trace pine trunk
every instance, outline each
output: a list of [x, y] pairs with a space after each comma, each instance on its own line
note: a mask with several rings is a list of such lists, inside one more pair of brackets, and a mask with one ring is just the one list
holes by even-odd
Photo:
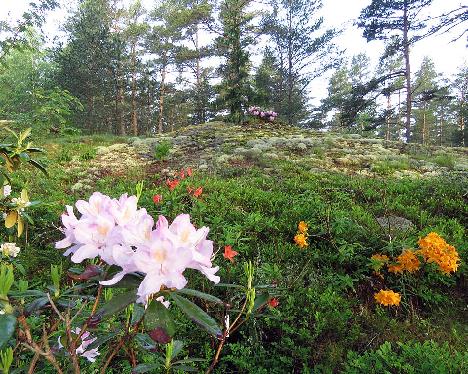
[[136, 45], [135, 41], [132, 45], [132, 101], [132, 107], [131, 126], [132, 132], [134, 136], [138, 136], [138, 123], [137, 114], [136, 91]]
[[405, 0], [404, 5], [404, 21], [403, 36], [404, 52], [405, 66], [406, 88], [406, 130], [405, 132], [406, 142], [411, 142], [411, 119], [412, 101], [411, 82], [410, 59], [409, 45], [408, 34], [409, 27], [408, 18], [408, 0]]
[[423, 115], [422, 132], [422, 144], [425, 145], [426, 145], [426, 140], [427, 142], [426, 135], [426, 130], [427, 132], [426, 125], [427, 127], [426, 118], [426, 106], [425, 104], [423, 111]]
[[160, 89], [159, 108], [158, 131], [159, 135], [163, 133], [163, 125], [164, 115], [163, 117], [164, 109], [165, 88], [166, 71], [166, 67], [165, 63], [163, 64], [161, 75], [161, 85]]
[[391, 100], [390, 93], [387, 97], [387, 107], [386, 126], [386, 134], [385, 138], [388, 142], [390, 139], [390, 114], [391, 104]]

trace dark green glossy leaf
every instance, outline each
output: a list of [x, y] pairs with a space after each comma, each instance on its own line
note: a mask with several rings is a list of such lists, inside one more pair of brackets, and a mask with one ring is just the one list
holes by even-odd
[[155, 344], [153, 340], [146, 334], [139, 333], [135, 336], [135, 340], [143, 349], [147, 350], [151, 350], [155, 348]]
[[147, 331], [151, 331], [158, 328], [162, 328], [169, 336], [173, 336], [175, 332], [175, 326], [171, 315], [168, 309], [159, 301], [153, 300], [150, 304], [146, 311], [144, 322], [145, 330]]
[[138, 374], [145, 373], [158, 369], [162, 368], [162, 363], [154, 363], [152, 364], [140, 364], [136, 366], [136, 367], [132, 369], [132, 374]]
[[257, 294], [255, 298], [253, 311], [255, 312], [267, 303], [269, 302], [270, 296], [267, 292], [265, 292], [263, 293]]
[[212, 295], [201, 292], [196, 290], [190, 289], [184, 289], [186, 288], [176, 291], [177, 294], [182, 294], [192, 296], [203, 299], [207, 301], [219, 304], [224, 305], [224, 302], [218, 298]]
[[139, 304], [135, 304], [133, 310], [132, 314], [131, 323], [133, 325], [140, 321], [143, 317], [145, 313], [145, 309]]
[[40, 170], [42, 172], [47, 176], [49, 176], [47, 171], [45, 167], [39, 162], [35, 160], [31, 159], [30, 158], [29, 163], [32, 165], [36, 168]]
[[185, 365], [176, 365], [172, 366], [172, 369], [175, 370], [186, 372], [198, 372], [198, 369]]
[[118, 313], [123, 310], [129, 305], [136, 301], [136, 290], [132, 290], [114, 296], [114, 297], [100, 308], [94, 315], [90, 317], [89, 324], [94, 325], [105, 319]]
[[233, 284], [219, 283], [215, 285], [215, 287], [219, 287], [234, 288], [243, 289], [244, 287], [244, 286]]
[[40, 297], [34, 300], [30, 303], [25, 306], [25, 313], [28, 315], [32, 314], [34, 312], [42, 308], [49, 303], [49, 299], [45, 296], [46, 297]]
[[115, 331], [105, 334], [99, 334], [98, 338], [87, 348], [87, 350], [96, 348], [105, 343], [117, 337], [121, 332], [122, 331]]
[[36, 297], [47, 297], [47, 295], [45, 292], [38, 290], [27, 290], [25, 291], [17, 291], [9, 292], [8, 296], [13, 298], [17, 298]]
[[15, 316], [11, 315], [3, 314], [4, 315], [0, 315], [0, 349], [4, 346], [13, 335], [15, 331], [16, 324], [16, 320]]
[[194, 303], [176, 294], [172, 293], [171, 297], [179, 308], [193, 321], [202, 327], [207, 331], [214, 336], [218, 338], [222, 336], [222, 332], [215, 320], [211, 317], [204, 311]]
[[183, 342], [178, 340], [174, 340], [173, 343], [173, 347], [171, 360], [175, 358], [182, 350], [184, 346], [184, 344]]

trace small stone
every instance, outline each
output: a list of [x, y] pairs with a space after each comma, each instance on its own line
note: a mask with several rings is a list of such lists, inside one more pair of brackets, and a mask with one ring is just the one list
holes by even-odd
[[378, 217], [377, 221], [382, 228], [383, 229], [392, 232], [390, 233], [395, 233], [399, 231], [406, 231], [414, 227], [414, 224], [409, 220], [403, 217], [391, 215], [390, 216]]

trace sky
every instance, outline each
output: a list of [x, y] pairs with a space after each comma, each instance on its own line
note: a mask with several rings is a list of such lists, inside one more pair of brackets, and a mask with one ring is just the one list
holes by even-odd
[[[379, 41], [367, 42], [362, 36], [362, 31], [352, 24], [364, 7], [371, 3], [371, 0], [323, 0], [322, 14], [324, 18], [325, 27], [343, 29], [342, 33], [335, 41], [339, 48], [346, 50], [346, 54], [350, 59], [352, 55], [364, 52], [370, 57], [373, 65], [375, 66], [383, 50], [383, 43]], [[437, 70], [445, 76], [449, 77], [455, 73], [460, 66], [468, 64], [468, 53], [466, 36], [456, 42], [450, 43], [452, 39], [463, 31], [458, 28], [457, 33], [435, 36], [418, 42], [411, 51], [412, 72], [417, 70], [425, 56], [430, 57], [434, 62]], [[27, 7], [30, 0], [0, 0], [0, 20], [18, 18]], [[66, 10], [59, 10], [48, 16], [48, 21], [44, 29], [51, 39], [59, 33], [59, 29], [66, 17]], [[462, 4], [462, 0], [434, 0], [432, 4], [427, 10], [426, 15], [438, 15], [456, 8]], [[326, 96], [328, 80], [331, 74], [331, 72], [313, 81], [310, 87], [313, 104]], [[142, 0], [147, 7], [151, 7], [154, 2], [153, 0]], [[72, 4], [74, 1], [60, 1], [64, 4]]]

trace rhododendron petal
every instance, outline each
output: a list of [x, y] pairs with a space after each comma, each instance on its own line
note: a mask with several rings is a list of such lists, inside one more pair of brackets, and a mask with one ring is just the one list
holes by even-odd
[[220, 282], [220, 277], [215, 275], [215, 274], [219, 269], [219, 267], [218, 266], [214, 267], [210, 267], [200, 266], [200, 271], [211, 281], [217, 284], [218, 283]]
[[90, 244], [85, 244], [87, 245], [80, 246], [71, 257], [71, 261], [75, 263], [80, 263], [84, 260], [87, 259], [91, 259], [97, 257], [99, 253], [99, 250], [97, 246]]

